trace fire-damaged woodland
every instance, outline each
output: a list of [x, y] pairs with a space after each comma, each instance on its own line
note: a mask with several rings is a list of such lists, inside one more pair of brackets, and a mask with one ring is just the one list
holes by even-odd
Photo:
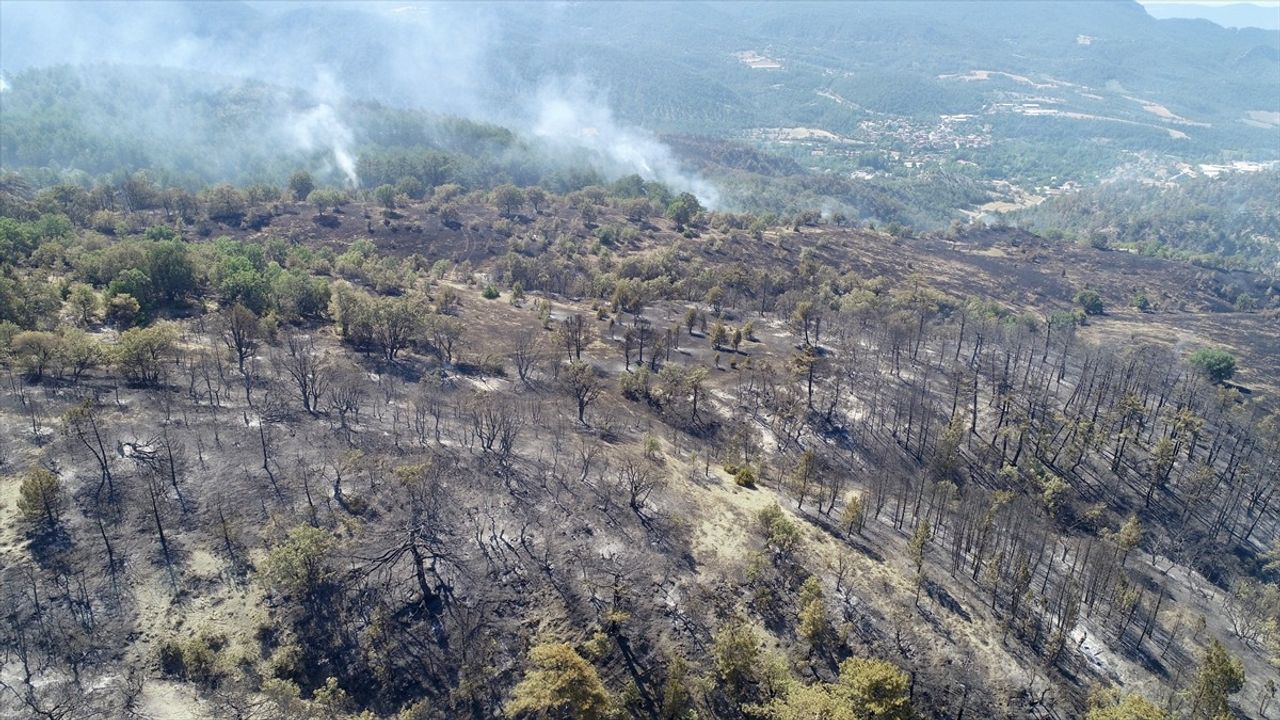
[[152, 3], [0, 0], [0, 720], [1234, 720], [1280, 720], [1280, 167], [1280, 30], [1156, 18], [1137, 2], [361, 2], [232, 0]]
[[140, 175], [86, 189], [66, 184], [35, 191], [14, 175], [5, 178], [0, 293], [1, 538], [0, 712], [8, 717], [643, 718], [1275, 717], [1280, 638], [1278, 348], [1276, 279], [1083, 246], [1051, 245], [1024, 230], [978, 224], [936, 234], [882, 229], [809, 214], [780, 218], [706, 211], [693, 196], [634, 179], [557, 194], [538, 188], [323, 190], [301, 171], [284, 187], [162, 189]]

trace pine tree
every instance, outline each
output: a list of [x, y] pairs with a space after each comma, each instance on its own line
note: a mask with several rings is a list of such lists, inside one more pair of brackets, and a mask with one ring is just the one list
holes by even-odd
[[505, 707], [506, 713], [512, 717], [567, 718], [574, 720], [594, 720], [609, 717], [613, 701], [594, 667], [583, 658], [570, 645], [562, 643], [543, 643], [534, 646], [529, 652], [530, 668], [514, 689]]
[[743, 620], [732, 620], [719, 628], [713, 638], [712, 653], [717, 683], [728, 691], [731, 697], [742, 698], [755, 677], [756, 669], [761, 653], [760, 639], [754, 629]]
[[811, 646], [816, 649], [821, 647], [830, 630], [830, 623], [828, 619], [821, 585], [816, 576], [810, 576], [803, 584], [799, 591], [798, 604], [799, 634], [809, 642]]
[[1244, 687], [1245, 677], [1243, 665], [1240, 660], [1231, 656], [1221, 642], [1214, 637], [1206, 648], [1196, 675], [1188, 692], [1191, 700], [1191, 708], [1190, 717], [1196, 720], [1214, 720], [1233, 717], [1229, 702], [1229, 696], [1240, 691]]
[[841, 523], [845, 528], [847, 533], [861, 533], [865, 520], [865, 503], [861, 495], [854, 494], [848, 499], [841, 515]]
[[1111, 688], [1090, 694], [1089, 709], [1085, 716], [1085, 720], [1168, 720], [1169, 716], [1165, 711], [1139, 695], [1128, 693], [1121, 693]]
[[924, 552], [931, 535], [931, 527], [927, 519], [922, 519], [917, 525], [909, 544], [909, 554], [916, 572], [916, 584], [915, 601], [918, 607], [919, 594], [924, 582], [923, 566], [925, 557]]
[[24, 520], [36, 528], [52, 529], [58, 525], [63, 504], [62, 488], [60, 479], [47, 469], [37, 467], [30, 470], [20, 486], [17, 507]]

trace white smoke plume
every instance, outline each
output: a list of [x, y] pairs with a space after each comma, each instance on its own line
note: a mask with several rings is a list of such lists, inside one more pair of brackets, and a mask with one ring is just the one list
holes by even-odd
[[310, 93], [319, 103], [305, 111], [295, 114], [286, 119], [285, 126], [298, 149], [308, 153], [321, 149], [329, 150], [334, 163], [352, 188], [359, 187], [359, 178], [356, 172], [356, 164], [351, 148], [354, 141], [354, 132], [339, 116], [334, 107], [343, 95], [331, 74], [321, 71]]
[[339, 120], [332, 106], [324, 103], [289, 118], [288, 123], [297, 148], [308, 153], [321, 148], [329, 150], [336, 165], [353, 188], [359, 186], [359, 180], [355, 168], [355, 161], [349, 149], [354, 139], [352, 130]]
[[[0, 3], [0, 67], [9, 79], [24, 67], [63, 64], [107, 64], [180, 68], [227, 78], [253, 78], [277, 87], [304, 90], [311, 98], [302, 108], [261, 120], [272, 128], [265, 136], [281, 146], [263, 148], [262, 155], [284, 148], [315, 157], [320, 151], [353, 188], [359, 185], [354, 154], [365, 133], [349, 114], [351, 103], [365, 100], [503, 125], [552, 149], [561, 148], [565, 158], [589, 155], [601, 173], [612, 178], [632, 173], [696, 195], [707, 206], [717, 206], [721, 195], [709, 181], [683, 169], [671, 150], [652, 133], [617, 121], [602, 90], [581, 77], [572, 81], [525, 79], [513, 84], [512, 66], [521, 62], [506, 41], [514, 27], [534, 27], [543, 44], [532, 52], [555, 54], [561, 33], [571, 33], [572, 5], [557, 3], [512, 6], [472, 3], [395, 2], [227, 2], [223, 3], [107, 2]], [[164, 125], [172, 142], [201, 129], [177, 120]], [[187, 117], [161, 97], [153, 111], [160, 119]], [[556, 74], [575, 73], [572, 60]]]
[[583, 80], [577, 79], [569, 83], [553, 82], [542, 86], [533, 101], [532, 124], [529, 130], [536, 137], [554, 146], [585, 149], [595, 155], [604, 166], [600, 169], [611, 176], [636, 174], [648, 180], [656, 180], [679, 192], [687, 191], [697, 196], [702, 204], [715, 209], [720, 203], [720, 194], [711, 183], [697, 175], [685, 172], [668, 147], [647, 131], [617, 123], [606, 102], [594, 96]]

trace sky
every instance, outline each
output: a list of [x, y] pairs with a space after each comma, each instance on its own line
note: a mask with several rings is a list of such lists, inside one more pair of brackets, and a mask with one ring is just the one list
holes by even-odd
[[1251, 5], [1264, 8], [1273, 8], [1280, 9], [1280, 0], [1137, 0], [1141, 5], [1196, 5], [1216, 7], [1235, 5]]
[[1280, 0], [1138, 0], [1154, 18], [1195, 18], [1209, 20], [1225, 27], [1257, 27], [1274, 30], [1280, 30]]

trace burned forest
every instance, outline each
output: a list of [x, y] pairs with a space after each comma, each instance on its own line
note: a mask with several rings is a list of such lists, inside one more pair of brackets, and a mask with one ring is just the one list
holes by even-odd
[[1140, 2], [676, 3], [19, 2], [0, 0], [0, 720], [1234, 720], [1280, 720], [1280, 113], [1280, 31], [1253, 25], [1263, 14], [1181, 3], [1150, 14]]

